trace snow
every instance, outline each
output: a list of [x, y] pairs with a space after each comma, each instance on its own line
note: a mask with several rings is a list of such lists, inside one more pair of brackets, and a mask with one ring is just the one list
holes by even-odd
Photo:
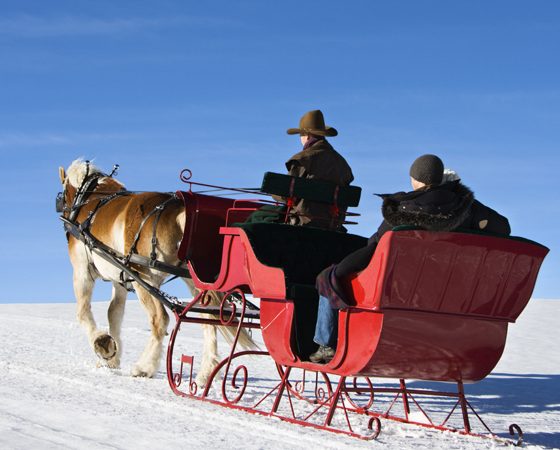
[[[290, 424], [274, 419], [175, 396], [168, 385], [163, 364], [155, 379], [132, 378], [129, 374], [132, 365], [141, 352], [149, 333], [147, 320], [137, 301], [128, 301], [123, 328], [124, 353], [122, 369], [113, 371], [105, 368], [96, 368], [95, 358], [87, 343], [86, 336], [75, 320], [75, 306], [71, 304], [22, 304], [0, 305], [0, 427], [0, 449], [100, 449], [229, 448], [257, 449], [272, 448], [337, 448], [466, 449], [495, 448], [502, 445], [490, 440], [439, 432], [383, 420], [382, 432], [376, 441], [365, 441]], [[482, 382], [466, 386], [467, 395], [492, 429], [505, 438], [509, 423], [518, 423], [524, 431], [526, 448], [560, 448], [560, 351], [557, 344], [557, 326], [560, 309], [560, 300], [532, 300], [517, 322], [511, 325], [504, 355], [492, 374]], [[202, 334], [198, 325], [183, 328], [182, 337], [196, 355], [200, 354]], [[274, 381], [274, 366], [265, 363], [257, 375], [264, 385]], [[93, 310], [98, 323], [106, 325], [107, 303], [93, 303]], [[426, 383], [413, 383], [417, 387]]]

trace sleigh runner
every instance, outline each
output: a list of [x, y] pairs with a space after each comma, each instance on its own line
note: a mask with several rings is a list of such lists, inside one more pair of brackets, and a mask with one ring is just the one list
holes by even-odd
[[[191, 189], [174, 195], [182, 201], [187, 218], [177, 260], [184, 261], [198, 294], [186, 306], [152, 288], [153, 294], [174, 312], [176, 322], [167, 349], [167, 377], [175, 394], [278, 418], [286, 421], [368, 439], [378, 436], [383, 418], [467, 434], [495, 437], [465, 397], [464, 383], [480, 381], [494, 369], [504, 349], [508, 325], [516, 320], [530, 298], [538, 272], [548, 248], [522, 238], [507, 238], [460, 232], [432, 232], [410, 229], [396, 229], [384, 235], [368, 267], [348, 282], [347, 290], [354, 303], [340, 312], [337, 352], [331, 362], [323, 366], [306, 360], [315, 347], [311, 337], [318, 307], [314, 279], [320, 271], [366, 243], [363, 238], [349, 234], [274, 223], [245, 223], [249, 215], [268, 203], [264, 200], [236, 200], [193, 192], [198, 184], [186, 179]], [[193, 351], [178, 349], [179, 330], [189, 322], [232, 329], [232, 342], [228, 356], [217, 363], [203, 384], [195, 380]], [[339, 209], [357, 205], [356, 190], [314, 189], [313, 183], [282, 175], [268, 174], [259, 193], [281, 195], [289, 207], [275, 212], [287, 221], [290, 203], [299, 197], [330, 203], [335, 218]], [[279, 378], [265, 389], [251, 377], [250, 367], [272, 356]], [[260, 330], [266, 350], [241, 350], [237, 342], [248, 330]], [[450, 411], [441, 418], [432, 418], [420, 398], [448, 398]], [[406, 380], [443, 381], [457, 386], [454, 393], [411, 388]], [[142, 275], [118, 261], [144, 289]], [[395, 388], [374, 382], [376, 378], [400, 380]], [[521, 429], [513, 424], [509, 431], [522, 441]], [[249, 301], [248, 295], [260, 299], [260, 309]], [[213, 293], [221, 293], [221, 302], [209, 301]], [[476, 429], [471, 422], [473, 416], [479, 423]], [[79, 234], [75, 224], [68, 227]]]

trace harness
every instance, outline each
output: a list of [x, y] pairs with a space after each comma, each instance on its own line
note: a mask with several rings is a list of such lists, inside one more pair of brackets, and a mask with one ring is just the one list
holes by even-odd
[[[185, 306], [174, 296], [172, 296], [149, 284], [141, 277], [139, 273], [128, 264], [127, 257], [116, 251], [100, 241], [91, 234], [89, 229], [81, 230], [79, 225], [69, 221], [67, 218], [61, 217], [66, 231], [82, 242], [89, 248], [91, 252], [96, 254], [115, 266], [119, 268], [122, 272], [130, 277], [151, 294], [172, 310], [182, 309]], [[170, 269], [177, 272], [179, 277], [190, 277], [188, 270], [176, 266], [172, 266], [159, 261], [153, 266], [149, 266], [146, 262], [147, 258], [140, 256], [142, 255], [133, 254], [129, 261], [135, 264], [152, 268], [159, 271], [167, 273], [173, 273]], [[124, 286], [126, 282], [121, 282]]]
[[[73, 222], [74, 222], [77, 217], [82, 206], [88, 203], [87, 197], [96, 189], [100, 178], [108, 176], [104, 173], [96, 172], [90, 175], [90, 162], [86, 160], [86, 173], [79, 188], [78, 189], [75, 197], [73, 203], [70, 208], [70, 213], [68, 219]], [[112, 176], [116, 171], [116, 165], [110, 176]]]
[[[152, 209], [142, 221], [134, 237], [129, 253], [125, 255], [108, 246], [91, 234], [91, 227], [98, 212], [106, 205], [117, 198], [135, 193], [131, 191], [123, 190], [112, 193], [100, 199], [84, 221], [79, 224], [76, 220], [82, 207], [90, 201], [89, 197], [96, 189], [100, 178], [113, 176], [118, 168], [116, 164], [110, 175], [97, 172], [89, 174], [89, 161], [86, 161], [86, 174], [70, 207], [64, 206], [64, 193], [58, 193], [56, 201], [56, 210], [61, 213], [69, 212], [68, 217], [61, 216], [67, 236], [71, 235], [83, 243], [91, 251], [121, 269], [121, 284], [127, 288], [130, 281], [136, 281], [145, 289], [173, 310], [182, 304], [175, 297], [171, 296], [149, 284], [141, 278], [140, 274], [129, 265], [131, 264], [152, 269], [179, 277], [191, 277], [187, 269], [173, 265], [157, 260], [157, 226], [164, 210], [171, 202], [177, 199], [176, 193], [169, 193], [170, 197]], [[149, 258], [137, 253], [137, 246], [143, 229], [148, 219], [154, 215], [152, 227], [151, 250]], [[129, 275], [130, 279], [125, 279], [124, 274]]]

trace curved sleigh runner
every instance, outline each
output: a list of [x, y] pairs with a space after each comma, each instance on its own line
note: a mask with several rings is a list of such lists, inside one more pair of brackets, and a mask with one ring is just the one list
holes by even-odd
[[[319, 299], [313, 284], [317, 273], [365, 244], [365, 239], [351, 234], [273, 223], [242, 223], [250, 212], [262, 207], [261, 202], [241, 201], [180, 192], [191, 219], [180, 249], [179, 259], [188, 261], [188, 269], [199, 294], [183, 309], [175, 309], [176, 324], [170, 338], [167, 356], [168, 381], [174, 393], [278, 419], [371, 440], [380, 433], [382, 418], [465, 434], [496, 438], [465, 396], [464, 384], [482, 380], [493, 370], [503, 353], [508, 325], [516, 320], [530, 299], [540, 266], [549, 249], [532, 241], [460, 232], [432, 232], [402, 228], [384, 234], [368, 267], [348, 282], [347, 291], [353, 305], [340, 311], [337, 352], [331, 362], [322, 366], [306, 360], [317, 347], [312, 341]], [[194, 356], [175, 349], [181, 325], [193, 322], [237, 328], [228, 356], [218, 364], [204, 387], [197, 384], [193, 377]], [[315, 196], [311, 180], [297, 180], [299, 187], [286, 175], [267, 174], [261, 191], [285, 197], [289, 206], [295, 197], [330, 203], [336, 216], [339, 207], [356, 206], [360, 197], [336, 188], [320, 201]], [[238, 351], [236, 342], [241, 330], [260, 330], [267, 351]], [[441, 391], [411, 388], [405, 380], [420, 380], [452, 383], [457, 389]], [[271, 356], [279, 376], [275, 382], [255, 378], [266, 354]], [[208, 290], [227, 293], [220, 307], [210, 306], [205, 300]], [[450, 403], [449, 410], [441, 416], [441, 404], [435, 414], [428, 412], [434, 398]], [[395, 388], [374, 382], [374, 378], [398, 380]], [[522, 430], [514, 423], [509, 430], [522, 443]], [[260, 299], [259, 309], [249, 301], [247, 295]], [[208, 318], [207, 313], [217, 314], [219, 319]]]

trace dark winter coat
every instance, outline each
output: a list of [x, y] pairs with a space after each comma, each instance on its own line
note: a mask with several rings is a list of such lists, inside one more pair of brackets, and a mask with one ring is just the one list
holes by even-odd
[[509, 235], [511, 231], [508, 220], [503, 216], [475, 199], [473, 192], [459, 181], [453, 181], [435, 187], [408, 192], [401, 192], [394, 194], [383, 194], [379, 196], [383, 199], [382, 210], [384, 220], [375, 234], [370, 238], [370, 242], [378, 242], [384, 233], [399, 225], [414, 226], [433, 231], [449, 231], [460, 228], [498, 234]]
[[[318, 139], [309, 146], [289, 159], [286, 163], [289, 175], [293, 176], [332, 182], [340, 186], [347, 186], [354, 180], [351, 168], [346, 161], [330, 144], [326, 139]], [[331, 227], [332, 218], [330, 205], [304, 200], [299, 200], [292, 209], [294, 216], [291, 223], [297, 225], [315, 226], [322, 228], [337, 228], [343, 223], [345, 210], [341, 212], [341, 218]]]
[[460, 228], [506, 235], [510, 235], [510, 228], [508, 220], [490, 208], [475, 200], [473, 192], [459, 181], [453, 181], [438, 186], [409, 192], [400, 192], [395, 194], [381, 195], [383, 200], [382, 209], [384, 220], [374, 235], [370, 238], [367, 246], [350, 254], [336, 266], [332, 266], [321, 273], [317, 278], [316, 286], [320, 294], [328, 298], [333, 308], [338, 309], [347, 305], [343, 297], [343, 290], [338, 281], [354, 273], [361, 271], [369, 264], [379, 241], [383, 235], [394, 227], [402, 225], [414, 226], [433, 231], [449, 231]]

